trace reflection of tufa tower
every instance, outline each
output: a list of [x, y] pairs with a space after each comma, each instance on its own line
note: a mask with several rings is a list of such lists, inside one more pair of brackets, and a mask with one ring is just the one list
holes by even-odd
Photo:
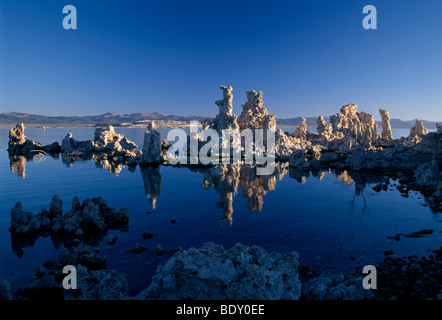
[[256, 172], [256, 166], [252, 165], [246, 165], [234, 164], [230, 165], [218, 165], [209, 168], [205, 168], [190, 169], [204, 174], [204, 181], [202, 185], [203, 189], [209, 189], [213, 186], [220, 199], [216, 204], [216, 206], [223, 209], [223, 220], [228, 220], [231, 225], [233, 221], [233, 199], [238, 192], [238, 185], [242, 190], [242, 194], [247, 200], [247, 210], [261, 210], [263, 205], [263, 196], [270, 191], [275, 190], [276, 181], [282, 179], [287, 172], [288, 164], [277, 164], [273, 174], [266, 176], [259, 176]]
[[10, 156], [12, 155], [9, 156], [10, 160], [10, 168], [12, 173], [18, 173], [19, 177], [24, 179], [26, 175], [26, 163], [27, 161], [25, 156]]
[[219, 165], [203, 170], [204, 174], [204, 181], [202, 187], [208, 190], [212, 185], [219, 196], [219, 200], [216, 204], [216, 206], [223, 209], [223, 220], [229, 221], [230, 225], [232, 224], [233, 204], [233, 199], [237, 192], [237, 188], [239, 180], [239, 176], [240, 166], [236, 164], [230, 165]]
[[151, 166], [147, 167], [139, 166], [142, 176], [146, 197], [152, 205], [152, 209], [156, 208], [157, 197], [161, 195], [162, 185], [161, 175], [160, 172], [160, 168]]

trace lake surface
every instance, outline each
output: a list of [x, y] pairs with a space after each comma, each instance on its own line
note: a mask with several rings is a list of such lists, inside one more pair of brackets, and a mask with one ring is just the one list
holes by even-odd
[[[58, 194], [63, 201], [63, 212], [70, 210], [73, 197], [78, 196], [81, 202], [87, 198], [102, 196], [112, 208], [129, 208], [129, 231], [109, 230], [108, 235], [116, 234], [118, 238], [113, 247], [103, 239], [97, 244], [101, 254], [107, 256], [107, 267], [117, 269], [128, 281], [132, 295], [147, 287], [157, 266], [166, 262], [176, 248], [200, 247], [204, 242], [212, 241], [228, 249], [238, 242], [248, 245], [259, 245], [270, 251], [288, 252], [294, 250], [300, 252], [300, 263], [320, 271], [328, 268], [351, 269], [369, 264], [375, 265], [383, 260], [383, 252], [389, 248], [398, 254], [422, 256], [442, 243], [442, 214], [431, 212], [420, 193], [411, 191], [408, 198], [403, 197], [394, 186], [385, 192], [375, 193], [371, 187], [377, 183], [376, 178], [346, 171], [334, 172], [322, 172], [305, 176], [290, 170], [287, 166], [278, 166], [273, 176], [257, 176], [251, 167], [196, 169], [161, 166], [157, 168], [136, 168], [131, 170], [126, 166], [113, 166], [106, 162], [88, 160], [71, 162], [43, 155], [30, 161], [21, 158], [11, 162], [7, 153], [8, 129], [0, 129], [0, 196], [0, 279], [7, 279], [13, 292], [29, 281], [36, 266], [49, 259], [53, 259], [66, 248], [62, 244], [56, 243], [49, 237], [39, 237], [34, 243], [13, 248], [10, 231], [10, 209], [20, 200], [24, 210], [36, 213], [43, 208], [48, 209], [53, 195]], [[69, 131], [77, 141], [93, 139], [94, 129], [54, 129], [26, 128], [25, 133], [28, 138], [46, 144], [62, 140]], [[144, 129], [115, 129], [142, 147]], [[401, 238], [399, 242], [388, 238], [400, 233], [407, 234], [424, 229], [435, 230], [433, 234], [422, 238]], [[138, 242], [149, 249], [138, 255], [128, 250]], [[149, 251], [158, 243], [166, 250], [162, 257]], [[153, 239], [142, 239], [145, 231], [155, 234]], [[162, 138], [166, 137], [166, 131], [162, 129]]]

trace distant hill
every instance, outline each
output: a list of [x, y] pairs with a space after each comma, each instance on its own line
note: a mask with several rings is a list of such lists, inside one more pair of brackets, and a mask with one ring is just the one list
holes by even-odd
[[[101, 115], [89, 116], [46, 116], [16, 112], [0, 113], [0, 127], [11, 126], [21, 122], [25, 123], [25, 125], [43, 125], [47, 126], [54, 125], [74, 126], [79, 125], [86, 125], [91, 126], [98, 125], [118, 125], [131, 123], [134, 124], [148, 120], [177, 121], [187, 122], [192, 121], [202, 121], [210, 119], [210, 117], [194, 116], [187, 116], [171, 115], [159, 112], [151, 113], [136, 113], [120, 115], [115, 113], [106, 113]], [[401, 129], [401, 128], [408, 129], [414, 126], [415, 120], [409, 120], [391, 119], [391, 124], [392, 128]], [[284, 119], [276, 119], [278, 127], [289, 126], [295, 126], [299, 125], [301, 117]], [[307, 117], [306, 122], [309, 127], [317, 127], [317, 117]], [[423, 124], [430, 129], [436, 128], [436, 122], [432, 121], [423, 120]], [[329, 121], [329, 117], [324, 117], [325, 121]], [[381, 122], [377, 121], [378, 125], [381, 126]]]
[[98, 124], [103, 125], [103, 124], [110, 125], [118, 125], [122, 123], [136, 123], [141, 121], [152, 120], [177, 121], [203, 121], [207, 119], [207, 117], [195, 116], [184, 116], [170, 115], [158, 112], [152, 113], [136, 113], [121, 115], [114, 113], [108, 113], [100, 115], [90, 116], [47, 116], [15, 112], [8, 113], [0, 113], [0, 125], [14, 125], [21, 121], [27, 125], [37, 124], [42, 125], [94, 125]]

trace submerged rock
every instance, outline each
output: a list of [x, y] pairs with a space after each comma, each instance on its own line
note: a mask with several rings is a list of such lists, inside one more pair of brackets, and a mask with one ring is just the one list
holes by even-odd
[[[125, 278], [119, 274], [116, 270], [110, 270], [106, 269], [106, 257], [95, 252], [88, 245], [83, 247], [71, 248], [64, 251], [54, 260], [50, 260], [43, 263], [43, 265], [36, 268], [30, 282], [15, 292], [16, 297], [34, 300], [122, 300], [129, 298], [129, 287]], [[65, 276], [62, 272], [65, 265], [71, 265], [76, 267], [77, 275], [77, 289], [73, 290], [65, 290], [62, 285], [62, 281]]]
[[301, 286], [298, 276], [298, 253], [293, 252], [283, 255], [275, 252], [270, 254], [262, 248], [257, 246], [248, 247], [241, 244], [237, 244], [229, 250], [213, 243], [206, 243], [199, 249], [193, 248], [175, 253], [163, 266], [159, 266], [150, 286], [137, 295], [137, 299], [204, 299], [215, 300], [219, 299], [240, 300], [247, 299], [278, 300], [282, 299], [293, 300], [299, 299]]
[[148, 248], [146, 247], [145, 246], [140, 244], [141, 243], [136, 243], [134, 247], [133, 247], [128, 250], [134, 253], [139, 254], [143, 252]]
[[129, 214], [127, 208], [117, 209], [109, 207], [106, 202], [101, 197], [84, 200], [81, 206], [77, 197], [74, 197], [72, 204], [72, 209], [64, 214], [62, 212], [63, 201], [56, 195], [52, 199], [49, 211], [42, 209], [37, 215], [30, 212], [22, 211], [22, 202], [17, 202], [11, 210], [11, 224], [9, 228], [11, 235], [14, 253], [15, 252], [21, 257], [22, 253], [21, 247], [32, 245], [39, 236], [46, 236], [50, 235], [54, 240], [61, 241], [64, 239], [69, 240], [64, 246], [72, 246], [81, 239], [94, 243], [100, 238], [104, 237], [108, 229], [116, 229], [125, 230], [128, 228]]
[[374, 298], [373, 293], [369, 290], [364, 289], [362, 285], [363, 278], [362, 274], [358, 277], [350, 273], [345, 273], [334, 270], [328, 270], [318, 276], [307, 281], [302, 288], [302, 295], [305, 300], [370, 300]]
[[12, 296], [11, 295], [9, 283], [5, 280], [0, 280], [0, 300], [12, 300]]

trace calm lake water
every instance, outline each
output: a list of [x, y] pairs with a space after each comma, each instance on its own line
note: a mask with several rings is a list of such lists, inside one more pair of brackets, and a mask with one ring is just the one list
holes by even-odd
[[[239, 170], [193, 169], [163, 166], [155, 168], [129, 170], [127, 166], [115, 167], [92, 160], [68, 162], [43, 155], [30, 161], [23, 160], [11, 162], [7, 154], [8, 129], [0, 129], [0, 279], [7, 279], [13, 292], [30, 280], [36, 266], [49, 259], [53, 259], [66, 248], [62, 244], [54, 243], [50, 237], [39, 237], [34, 244], [22, 248], [20, 254], [13, 250], [10, 231], [10, 211], [17, 201], [23, 202], [23, 210], [36, 213], [43, 208], [48, 209], [53, 195], [58, 194], [64, 202], [63, 212], [70, 210], [73, 196], [78, 196], [81, 202], [87, 198], [102, 196], [112, 208], [129, 207], [129, 231], [109, 230], [108, 235], [116, 234], [119, 238], [112, 247], [104, 239], [96, 245], [107, 258], [107, 267], [117, 269], [128, 280], [132, 295], [147, 287], [157, 265], [165, 263], [175, 248], [199, 247], [205, 242], [211, 241], [229, 248], [238, 242], [248, 245], [259, 245], [270, 251], [288, 252], [294, 250], [300, 252], [300, 263], [320, 271], [328, 268], [351, 269], [368, 264], [377, 264], [382, 260], [384, 250], [390, 249], [399, 254], [423, 255], [442, 244], [442, 215], [430, 211], [419, 192], [411, 192], [406, 199], [393, 187], [387, 191], [376, 193], [371, 189], [377, 179], [350, 172], [323, 172], [314, 175], [302, 176], [286, 167], [279, 167], [273, 176], [257, 177], [252, 169], [244, 167]], [[28, 138], [43, 144], [61, 141], [69, 131], [77, 141], [93, 139], [94, 129], [52, 129], [26, 128], [25, 133]], [[412, 233], [424, 229], [436, 230], [433, 234], [422, 238], [401, 238], [399, 242], [388, 238], [400, 233]], [[115, 129], [142, 147], [144, 129]], [[129, 251], [138, 242], [149, 249], [138, 255]], [[166, 250], [164, 256], [158, 256], [149, 251], [158, 243]], [[158, 235], [151, 239], [142, 239], [145, 231]]]

